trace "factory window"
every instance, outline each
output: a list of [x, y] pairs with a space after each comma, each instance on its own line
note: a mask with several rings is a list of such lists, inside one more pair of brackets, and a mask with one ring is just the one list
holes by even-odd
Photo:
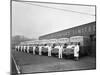
[[83, 28], [81, 29], [82, 35], [84, 33], [85, 29]]
[[88, 32], [91, 32], [91, 26], [88, 27]]
[[74, 35], [77, 34], [77, 29], [74, 29]]
[[78, 33], [81, 33], [81, 31], [82, 30], [78, 29]]
[[71, 29], [70, 34], [73, 35], [73, 31]]
[[74, 36], [74, 30], [73, 28], [72, 33]]
[[93, 31], [97, 30], [96, 29], [96, 26], [94, 24], [93, 26]]
[[87, 27], [88, 26], [84, 27], [84, 32], [87, 32], [88, 28], [87, 30]]
[[66, 35], [69, 35], [69, 32], [67, 30]]

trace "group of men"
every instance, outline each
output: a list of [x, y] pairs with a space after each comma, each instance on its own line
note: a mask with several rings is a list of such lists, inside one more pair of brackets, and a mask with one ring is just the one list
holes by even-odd
[[[52, 44], [46, 45], [48, 44], [40, 45], [35, 45], [31, 46], [33, 50], [33, 54], [35, 55], [35, 51], [38, 46], [39, 51], [39, 55], [42, 55], [42, 48], [44, 48], [48, 49], [48, 56], [51, 56], [51, 51], [55, 48], [57, 48], [59, 50], [58, 53], [58, 58], [60, 58], [61, 59], [63, 54], [64, 48], [67, 48], [75, 50], [72, 52], [74, 52], [74, 56], [75, 60], [78, 60], [79, 58], [79, 49], [80, 51], [79, 47], [79, 43], [76, 42], [72, 44], [71, 43], [67, 44], [56, 44], [58, 45], [54, 44]], [[15, 46], [15, 47], [18, 51], [20, 47], [21, 51], [24, 50], [24, 53], [26, 49], [27, 53], [29, 53], [29, 50], [30, 46], [29, 45], [27, 46]]]

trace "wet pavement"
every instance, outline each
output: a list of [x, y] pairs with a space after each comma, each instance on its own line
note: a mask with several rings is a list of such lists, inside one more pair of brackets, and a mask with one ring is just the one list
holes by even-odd
[[11, 75], [18, 75], [18, 73], [16, 67], [16, 66], [13, 59], [11, 57]]
[[13, 56], [16, 62], [19, 66], [20, 67], [20, 71], [22, 74], [25, 73], [31, 73], [44, 72], [48, 72], [63, 71], [77, 70], [81, 70], [94, 69], [96, 68], [96, 59], [93, 57], [86, 56], [79, 59], [79, 61], [74, 61], [73, 59], [69, 59], [65, 58], [67, 59], [62, 58], [64, 59], [59, 59], [56, 57], [51, 56], [51, 57], [46, 56], [42, 55], [43, 56], [30, 54], [28, 53], [18, 52], [13, 50], [12, 53]]

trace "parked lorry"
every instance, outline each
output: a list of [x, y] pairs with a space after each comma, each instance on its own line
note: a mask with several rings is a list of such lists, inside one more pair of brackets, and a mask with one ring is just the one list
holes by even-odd
[[78, 42], [79, 43], [80, 51], [79, 52], [80, 56], [84, 55], [88, 55], [89, 54], [90, 46], [90, 40], [89, 36], [72, 36], [74, 37], [70, 37], [70, 42]]
[[68, 44], [69, 42], [69, 38], [59, 38], [61, 39], [57, 39], [55, 45], [55, 46], [51, 52], [54, 54], [58, 54], [59, 50], [59, 49], [55, 47], [58, 45]]

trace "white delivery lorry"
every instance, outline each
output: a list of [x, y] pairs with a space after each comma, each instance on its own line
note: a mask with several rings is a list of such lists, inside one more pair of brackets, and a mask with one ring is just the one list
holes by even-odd
[[61, 39], [56, 39], [55, 45], [55, 49], [54, 47], [52, 51], [53, 54], [57, 54], [58, 56], [59, 50], [57, 47], [57, 46], [67, 44], [69, 43], [69, 38], [59, 38]]
[[79, 53], [81, 57], [83, 55], [88, 55], [89, 54], [90, 46], [90, 37], [88, 36], [72, 36], [74, 37], [70, 37], [70, 42], [74, 42], [72, 43], [77, 42], [81, 45], [79, 45], [80, 49]]

